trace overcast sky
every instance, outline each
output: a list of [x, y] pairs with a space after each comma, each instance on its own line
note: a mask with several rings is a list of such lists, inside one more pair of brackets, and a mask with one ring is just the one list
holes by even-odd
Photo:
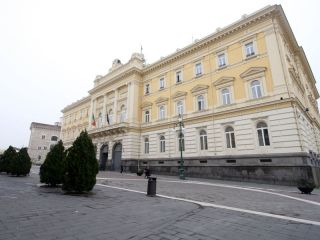
[[226, 26], [241, 18], [242, 14], [249, 14], [270, 4], [282, 4], [287, 17], [299, 44], [303, 46], [316, 79], [319, 81], [320, 73], [319, 65], [320, 59], [319, 45], [320, 41], [319, 15], [320, 1], [300, 1], [296, 0], [284, 1], [249, 0], [235, 1], [206, 1], [202, 0], [190, 1], [175, 1], [171, 0], [147, 1], [107, 1], [89, 0], [85, 1], [75, 0], [28, 0], [24, 1], [8, 0], [0, 0], [0, 108], [1, 112], [0, 125], [0, 149], [6, 149], [10, 144], [17, 147], [28, 146], [31, 121], [52, 124], [60, 119], [62, 115], [61, 110], [67, 105], [79, 99], [88, 95], [87, 91], [93, 87], [93, 81], [96, 75], [106, 75], [114, 59], [118, 58], [124, 63], [129, 60], [133, 52], [140, 52], [141, 44], [147, 63], [151, 63], [191, 43], [193, 39], [200, 39], [214, 32], [217, 28]]

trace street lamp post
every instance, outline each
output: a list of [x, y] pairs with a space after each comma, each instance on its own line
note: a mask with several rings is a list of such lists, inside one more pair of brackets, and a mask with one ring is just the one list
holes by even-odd
[[184, 142], [182, 142], [182, 134], [183, 136], [182, 130], [184, 126], [184, 125], [181, 113], [180, 115], [179, 113], [178, 121], [175, 125], [175, 126], [179, 126], [179, 138], [180, 156], [180, 163], [179, 172], [179, 176], [181, 180], [185, 180], [185, 172], [183, 158], [183, 154]]

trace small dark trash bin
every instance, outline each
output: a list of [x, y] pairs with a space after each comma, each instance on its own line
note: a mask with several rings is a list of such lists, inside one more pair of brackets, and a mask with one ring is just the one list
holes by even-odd
[[158, 178], [154, 177], [148, 177], [147, 195], [147, 196], [151, 196], [152, 197], [156, 196], [156, 179]]

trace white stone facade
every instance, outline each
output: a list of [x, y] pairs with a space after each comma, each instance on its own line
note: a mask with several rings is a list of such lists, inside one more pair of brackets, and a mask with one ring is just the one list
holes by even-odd
[[30, 128], [30, 132], [31, 130], [28, 148], [28, 153], [30, 157], [32, 162], [36, 164], [41, 164], [43, 163], [45, 159], [47, 154], [50, 150], [60, 139], [61, 126], [60, 126], [59, 122], [54, 125], [40, 123], [32, 122]]
[[[298, 46], [280, 5], [275, 5], [263, 9], [150, 65], [145, 64], [143, 55], [134, 53], [128, 63], [122, 64], [117, 58], [106, 76], [98, 76], [94, 81], [94, 87], [89, 92], [89, 96], [62, 109], [63, 115], [62, 138], [66, 146], [70, 146], [81, 130], [87, 130], [97, 148], [97, 159], [111, 169], [116, 169], [114, 164], [120, 160], [127, 170], [136, 171], [137, 167], [149, 166], [152, 171], [170, 174], [177, 174], [181, 155], [179, 148], [178, 111], [183, 111], [184, 135], [185, 150], [183, 151], [184, 165], [187, 175], [231, 179], [292, 183], [300, 178], [310, 178], [320, 185], [320, 162], [318, 158], [320, 151], [320, 117], [316, 100], [320, 97], [315, 85], [315, 80], [302, 48]], [[218, 57], [222, 52], [226, 57], [225, 66], [220, 67]], [[248, 43], [250, 47], [250, 54], [245, 50]], [[121, 155], [117, 152], [121, 144]], [[87, 112], [84, 118], [82, 111]]]

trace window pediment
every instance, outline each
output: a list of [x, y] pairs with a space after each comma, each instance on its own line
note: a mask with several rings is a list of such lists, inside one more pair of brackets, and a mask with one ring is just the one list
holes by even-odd
[[216, 86], [217, 86], [228, 83], [232, 82], [236, 79], [234, 77], [230, 77], [224, 76], [222, 77], [221, 77], [213, 83], [215, 87]]
[[178, 91], [172, 95], [172, 97], [173, 99], [185, 96], [187, 95], [187, 92], [182, 91]]
[[192, 94], [193, 93], [195, 93], [205, 90], [206, 90], [210, 87], [207, 85], [199, 84], [195, 86], [191, 89]]
[[165, 97], [159, 97], [156, 101], [157, 105], [158, 104], [169, 100], [169, 98]]
[[141, 104], [141, 108], [151, 107], [153, 104], [154, 103], [149, 102], [145, 102]]
[[260, 74], [265, 72], [267, 68], [265, 67], [252, 67], [250, 68], [244, 72], [240, 74], [240, 75], [241, 78], [245, 78], [256, 75], [256, 74]]

